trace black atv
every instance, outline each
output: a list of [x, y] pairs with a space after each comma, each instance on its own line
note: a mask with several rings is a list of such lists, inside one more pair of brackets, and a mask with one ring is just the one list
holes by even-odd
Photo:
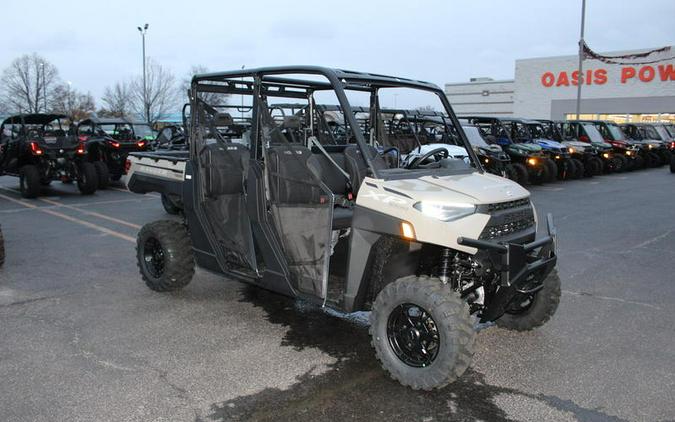
[[[544, 137], [551, 139], [566, 146], [569, 154], [574, 163], [581, 162], [585, 177], [590, 177], [602, 174], [607, 167], [602, 159], [609, 160], [610, 158], [611, 145], [607, 144], [603, 145], [594, 145], [587, 141], [585, 142], [579, 140], [577, 135], [565, 133], [563, 128], [564, 122], [558, 122], [550, 120], [538, 120], [544, 132]], [[581, 166], [576, 165], [577, 168]]]
[[145, 151], [150, 141], [155, 139], [154, 133], [146, 123], [134, 122], [119, 118], [103, 118], [91, 117], [80, 122], [77, 126], [78, 139], [85, 144], [87, 152], [87, 158], [95, 167], [97, 172], [99, 189], [104, 189], [109, 185], [110, 180], [117, 181], [125, 174], [125, 164], [128, 153], [133, 152]]
[[508, 155], [510, 159], [512, 167], [517, 175], [516, 179], [522, 186], [531, 183], [540, 184], [551, 180], [556, 177], [558, 169], [555, 165], [543, 152], [541, 146], [533, 143], [518, 143], [514, 141], [511, 135], [511, 130], [505, 126], [501, 119], [493, 117], [471, 116], [461, 118], [467, 120], [469, 124], [478, 128], [482, 137], [489, 144], [499, 145]]
[[65, 183], [76, 181], [80, 192], [86, 195], [94, 193], [99, 183], [95, 167], [89, 162], [85, 145], [76, 138], [73, 128], [62, 126], [67, 116], [58, 114], [21, 114], [6, 118], [0, 127], [0, 175], [19, 176], [21, 195], [26, 198], [34, 198], [38, 196], [42, 186], [47, 186], [54, 180], [59, 180]]
[[509, 155], [505, 153], [501, 146], [493, 144], [488, 144], [482, 136], [480, 131], [477, 127], [467, 124], [462, 127], [467, 137], [484, 168], [491, 173], [514, 180], [522, 185], [526, 183], [526, 180], [519, 180], [519, 173], [511, 162]]
[[642, 142], [629, 140], [619, 125], [613, 122], [600, 120], [591, 120], [590, 122], [594, 124], [606, 142], [611, 143], [617, 156], [622, 156], [625, 160], [625, 169], [629, 171], [641, 169], [647, 167], [652, 167], [657, 166], [660, 161], [657, 155], [651, 152], [647, 144]]
[[[665, 137], [652, 125], [645, 123], [628, 123], [619, 125], [629, 140], [639, 142], [648, 147], [651, 157], [653, 167], [669, 164], [671, 154], [669, 148], [670, 144], [669, 139]], [[658, 160], [653, 155], [658, 156]]]

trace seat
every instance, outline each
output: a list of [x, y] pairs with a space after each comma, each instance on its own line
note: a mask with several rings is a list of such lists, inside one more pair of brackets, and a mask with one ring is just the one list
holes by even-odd
[[205, 170], [206, 195], [213, 198], [223, 195], [238, 194], [243, 193], [244, 179], [247, 171], [248, 161], [250, 154], [248, 148], [239, 144], [223, 144], [215, 142], [206, 145], [201, 153], [201, 158], [202, 164]]
[[268, 152], [269, 161], [268, 166], [270, 174], [270, 181], [272, 198], [278, 203], [289, 204], [303, 204], [318, 203], [320, 194], [319, 190], [313, 187], [310, 179], [311, 175], [311, 171], [308, 167], [308, 161], [312, 156], [311, 151], [306, 147], [299, 145], [275, 145], [269, 147]]
[[[344, 152], [346, 169], [350, 177], [354, 194], [357, 194], [359, 189], [365, 178], [370, 175], [370, 171], [358, 145], [351, 145], [345, 149]], [[388, 169], [388, 166], [383, 158], [378, 154], [376, 149], [368, 145], [366, 150], [370, 157], [372, 163], [376, 170]]]

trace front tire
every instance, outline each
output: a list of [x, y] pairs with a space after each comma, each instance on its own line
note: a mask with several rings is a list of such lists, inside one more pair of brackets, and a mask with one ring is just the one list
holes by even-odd
[[675, 153], [671, 156], [670, 163], [670, 171], [671, 173], [675, 173]]
[[94, 193], [98, 185], [98, 179], [96, 169], [93, 163], [85, 162], [81, 164], [80, 173], [77, 179], [77, 184], [78, 188], [83, 195], [90, 195]]
[[548, 168], [548, 179], [545, 181], [548, 183], [552, 183], [558, 180], [558, 174], [559, 170], [557, 165], [554, 160], [548, 158], [545, 160], [545, 164]]
[[513, 163], [512, 166], [516, 174], [516, 179], [515, 179], [520, 185], [525, 186], [529, 184], [529, 176], [527, 168], [523, 164], [519, 163]]
[[561, 282], [556, 270], [553, 270], [543, 282], [543, 288], [537, 292], [531, 297], [519, 294], [512, 300], [506, 313], [495, 322], [498, 326], [506, 329], [518, 331], [528, 331], [541, 326], [550, 320], [556, 311], [560, 302], [561, 290]]
[[137, 262], [142, 278], [150, 289], [159, 292], [165, 292], [178, 290], [190, 283], [194, 274], [194, 260], [190, 238], [186, 226], [175, 221], [161, 220], [144, 225], [137, 236]]
[[441, 388], [457, 380], [468, 368], [472, 359], [475, 334], [467, 303], [460, 298], [459, 294], [436, 278], [407, 276], [385, 286], [374, 301], [370, 318], [370, 329], [371, 341], [377, 357], [390, 376], [404, 385], [416, 390], [429, 390]]
[[20, 170], [20, 192], [22, 197], [27, 198], [35, 198], [39, 195], [41, 187], [41, 179], [38, 167], [34, 165], [23, 165]]
[[98, 189], [104, 190], [109, 186], [110, 182], [110, 175], [108, 167], [105, 162], [99, 161], [95, 161], [93, 164], [96, 170], [98, 181]]

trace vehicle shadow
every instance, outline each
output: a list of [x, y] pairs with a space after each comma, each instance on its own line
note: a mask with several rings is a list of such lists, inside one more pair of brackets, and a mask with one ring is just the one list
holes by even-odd
[[317, 306], [293, 300], [250, 286], [242, 288], [242, 300], [264, 309], [268, 321], [288, 328], [281, 345], [296, 349], [317, 348], [336, 360], [323, 372], [317, 375], [316, 367], [297, 377], [297, 383], [285, 390], [271, 388], [249, 395], [210, 405], [210, 414], [204, 418], [196, 417], [197, 421], [279, 421], [356, 420], [379, 421], [403, 420], [430, 421], [446, 420], [461, 421], [508, 421], [515, 420], [496, 404], [499, 396], [509, 397], [518, 396], [515, 400], [535, 408], [548, 407], [548, 417], [555, 411], [572, 413], [579, 421], [622, 421], [598, 410], [582, 408], [570, 401], [553, 396], [534, 394], [486, 384], [482, 374], [470, 369], [458, 381], [443, 389], [429, 392], [413, 390], [402, 386], [388, 377], [377, 361], [371, 348], [367, 327], [362, 318], [351, 319], [352, 315], [331, 315]]

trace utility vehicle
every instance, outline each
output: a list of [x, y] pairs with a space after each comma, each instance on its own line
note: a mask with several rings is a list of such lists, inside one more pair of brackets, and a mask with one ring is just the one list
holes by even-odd
[[[232, 71], [193, 76], [191, 87], [190, 139], [181, 192], [185, 221], [155, 221], [144, 226], [138, 234], [137, 255], [141, 276], [149, 288], [162, 292], [184, 288], [193, 278], [195, 264], [210, 271], [264, 288], [346, 312], [370, 310], [372, 345], [384, 368], [398, 381], [415, 389], [437, 389], [459, 378], [471, 362], [475, 335], [473, 315], [482, 322], [493, 321], [507, 329], [528, 330], [544, 324], [555, 313], [560, 297], [560, 281], [556, 273], [555, 233], [551, 216], [547, 217], [548, 234], [536, 239], [537, 218], [528, 192], [515, 182], [485, 172], [467, 140], [442, 90], [434, 84], [401, 78], [317, 67], [297, 66]], [[423, 101], [445, 111], [469, 155], [468, 162], [446, 157], [445, 148], [426, 153], [440, 158], [426, 165], [423, 159], [404, 167], [390, 167], [375, 148], [383, 128], [380, 103], [389, 102], [394, 94]], [[248, 145], [222, 137], [216, 126], [232, 119], [200, 100], [200, 93], [243, 96], [252, 106], [252, 125]], [[342, 108], [350, 144], [320, 144], [313, 105], [337, 103]], [[306, 103], [309, 125], [301, 124], [294, 137], [270, 113], [271, 105], [292, 99]], [[365, 137], [351, 109], [351, 102], [369, 103], [370, 137]], [[144, 192], [131, 163], [129, 189]]]
[[88, 160], [95, 165], [98, 177], [98, 189], [104, 189], [109, 185], [110, 180], [117, 181], [124, 175], [126, 158], [129, 152], [136, 151], [145, 151], [149, 144], [155, 137], [149, 125], [139, 122], [134, 122], [121, 118], [106, 118], [90, 117], [80, 122], [77, 126], [78, 139], [86, 145]]
[[630, 141], [622, 130], [616, 123], [600, 120], [582, 120], [581, 122], [591, 123], [595, 125], [604, 140], [612, 145], [617, 157], [622, 157], [623, 162], [622, 165], [625, 170], [630, 171], [643, 168], [654, 160], [646, 146], [636, 141]]
[[578, 142], [592, 147], [597, 154], [597, 157], [602, 160], [604, 173], [618, 172], [622, 172], [626, 170], [627, 160], [623, 153], [617, 154], [611, 144], [605, 141], [595, 125], [593, 123], [573, 121], [556, 121], [554, 126], [563, 138], [574, 142]]
[[503, 150], [501, 146], [493, 144], [488, 144], [482, 136], [480, 130], [474, 126], [466, 124], [462, 128], [482, 165], [486, 171], [515, 181], [523, 185], [528, 181], [519, 179], [519, 174], [513, 166], [509, 157]]
[[465, 116], [464, 118], [469, 124], [478, 128], [482, 137], [490, 144], [500, 145], [509, 156], [514, 170], [517, 175], [516, 179], [522, 186], [532, 182], [537, 183], [542, 183], [550, 179], [553, 171], [550, 160], [543, 154], [541, 145], [529, 143], [518, 143], [514, 142], [511, 132], [511, 128], [506, 126], [501, 119], [494, 117], [470, 116]]
[[185, 130], [182, 125], [167, 125], [160, 130], [157, 136], [150, 144], [152, 150], [162, 150], [185, 151], [188, 149], [186, 139]]
[[[540, 133], [541, 137], [554, 140], [567, 147], [567, 151], [575, 168], [574, 170], [578, 172], [583, 169], [585, 177], [590, 177], [602, 174], [604, 170], [603, 160], [599, 156], [601, 149], [611, 149], [611, 145], [608, 144], [603, 147], [586, 142], [582, 142], [573, 136], [565, 136], [562, 129], [563, 122], [557, 122], [550, 120], [542, 120], [540, 119], [536, 121], [540, 124], [530, 126], [531, 132]], [[584, 166], [579, 166], [576, 162], [581, 162]]]
[[626, 123], [619, 126], [630, 140], [639, 142], [647, 146], [650, 153], [650, 157], [652, 162], [650, 166], [654, 167], [665, 164], [669, 164], [671, 154], [669, 150], [670, 143], [669, 134], [663, 127], [656, 127], [646, 123]]
[[95, 167], [88, 161], [86, 147], [78, 140], [69, 124], [66, 124], [67, 116], [58, 114], [20, 114], [9, 117], [3, 121], [0, 127], [0, 175], [9, 175], [19, 177], [21, 195], [26, 198], [34, 198], [38, 196], [42, 186], [47, 186], [54, 180], [60, 180], [65, 183], [75, 180], [81, 193], [87, 195], [95, 193], [98, 181]]

